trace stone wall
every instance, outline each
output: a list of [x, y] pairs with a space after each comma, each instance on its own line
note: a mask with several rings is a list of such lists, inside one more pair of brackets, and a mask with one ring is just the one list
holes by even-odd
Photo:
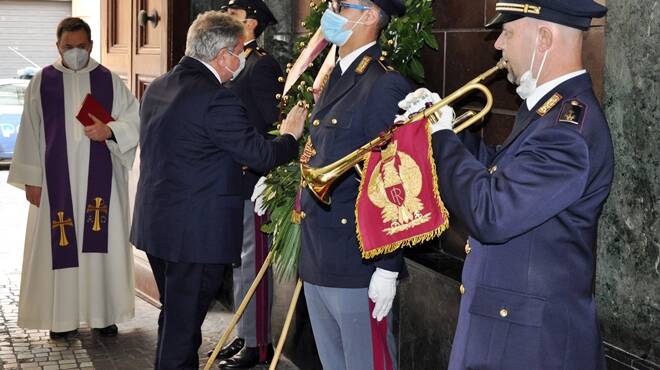
[[615, 148], [616, 171], [613, 189], [601, 219], [599, 236], [596, 289], [604, 339], [607, 344], [608, 354], [617, 358], [623, 356], [622, 362], [635, 362], [634, 356], [627, 356], [625, 352], [660, 364], [660, 116], [660, 0], [614, 1], [610, 0], [605, 37], [605, 97], [604, 106], [612, 134]]

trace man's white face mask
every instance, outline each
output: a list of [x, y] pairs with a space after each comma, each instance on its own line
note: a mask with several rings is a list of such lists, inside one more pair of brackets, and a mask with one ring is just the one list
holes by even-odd
[[227, 49], [227, 52], [234, 57], [238, 58], [239, 60], [239, 65], [236, 70], [233, 70], [228, 67], [224, 65], [223, 66], [224, 68], [232, 74], [232, 78], [229, 80], [231, 81], [235, 80], [245, 67], [246, 60], [245, 55], [244, 53], [236, 54], [234, 54], [231, 50]]
[[[549, 50], [546, 50], [543, 57], [542, 62], [536, 77], [533, 77], [532, 69], [533, 69], [536, 53], [538, 41], [538, 32], [535, 42], [530, 67], [527, 71], [523, 73], [518, 82], [518, 86], [516, 89], [516, 93], [525, 101], [533, 92], [536, 88], [538, 79], [543, 69], [544, 64]], [[509, 80], [511, 80], [512, 76], [509, 76]]]
[[62, 56], [65, 65], [72, 70], [76, 71], [80, 70], [86, 66], [89, 60], [89, 53], [87, 50], [79, 48], [73, 48], [64, 52]]

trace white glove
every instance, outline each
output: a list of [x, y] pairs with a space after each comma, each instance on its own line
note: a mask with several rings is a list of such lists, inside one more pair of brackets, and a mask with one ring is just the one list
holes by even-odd
[[380, 321], [387, 316], [392, 306], [396, 291], [398, 272], [395, 272], [379, 268], [378, 267], [372, 275], [368, 291], [368, 297], [376, 304], [372, 313], [372, 317], [378, 321]]
[[258, 216], [262, 216], [266, 213], [266, 209], [263, 197], [263, 193], [266, 187], [266, 177], [262, 175], [259, 179], [254, 188], [253, 193], [250, 200], [254, 203], [254, 211]]
[[455, 113], [452, 107], [448, 106], [443, 106], [445, 107], [441, 107], [437, 113], [440, 117], [438, 121], [431, 124], [431, 132], [432, 134], [438, 131], [443, 130], [453, 130], [453, 122], [455, 118]]
[[[425, 88], [420, 88], [415, 91], [407, 95], [406, 98], [398, 103], [400, 108], [406, 111], [403, 115], [396, 116], [395, 122], [406, 121], [410, 116], [423, 110], [427, 107], [427, 104], [433, 105], [441, 100], [441, 98], [437, 93], [433, 93]], [[432, 134], [443, 129], [452, 129], [452, 123], [455, 117], [454, 110], [449, 106], [444, 106], [437, 112], [440, 116], [439, 121], [431, 125]]]

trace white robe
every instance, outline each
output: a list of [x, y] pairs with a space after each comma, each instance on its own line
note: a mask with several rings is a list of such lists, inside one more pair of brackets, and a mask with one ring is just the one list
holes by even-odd
[[24, 189], [25, 184], [42, 187], [40, 207], [30, 205], [26, 234], [19, 302], [18, 325], [23, 328], [44, 329], [58, 332], [74, 330], [83, 322], [93, 328], [101, 328], [134, 318], [134, 295], [133, 252], [128, 240], [129, 232], [128, 173], [134, 161], [139, 129], [138, 102], [117, 75], [112, 74], [113, 96], [112, 116], [117, 120], [109, 123], [117, 142], [105, 141], [111, 153], [113, 175], [109, 211], [108, 253], [82, 253], [83, 229], [88, 178], [90, 140], [84, 135], [83, 126], [75, 117], [86, 94], [90, 92], [90, 72], [99, 65], [91, 59], [87, 67], [77, 72], [66, 69], [59, 60], [53, 66], [63, 73], [67, 152], [78, 253], [79, 267], [53, 270], [51, 246], [51, 220], [45, 172], [45, 137], [40, 92], [41, 72], [34, 76], [25, 94], [25, 105], [8, 180], [9, 184]]

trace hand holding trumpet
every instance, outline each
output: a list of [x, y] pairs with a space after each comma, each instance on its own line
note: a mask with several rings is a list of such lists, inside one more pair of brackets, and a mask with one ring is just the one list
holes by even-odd
[[[405, 113], [396, 117], [394, 122], [405, 122], [411, 116], [441, 101], [440, 97], [437, 93], [433, 93], [425, 88], [420, 88], [415, 91], [407, 95], [406, 98], [398, 103], [399, 107], [405, 111]], [[452, 129], [455, 116], [453, 108], [447, 105], [439, 109], [438, 113], [439, 119], [431, 124], [431, 129], [432, 133], [445, 129]]]

